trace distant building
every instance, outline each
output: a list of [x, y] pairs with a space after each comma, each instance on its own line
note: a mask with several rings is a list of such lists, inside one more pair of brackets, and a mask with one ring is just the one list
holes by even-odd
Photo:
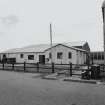
[[94, 64], [104, 64], [104, 51], [94, 51], [96, 52], [91, 52], [90, 56], [91, 54], [91, 63]]
[[8, 62], [20, 62], [35, 63], [39, 62], [40, 63], [50, 63], [52, 62], [60, 64], [69, 64], [71, 62], [74, 64], [83, 64], [87, 63], [88, 59], [89, 59], [88, 57], [90, 50], [89, 46], [87, 42], [76, 42], [74, 43], [75, 42], [71, 43], [55, 44], [54, 43], [51, 49], [49, 44], [42, 44], [29, 46], [21, 48], [13, 49], [8, 50], [0, 53], [1, 59], [1, 61]]

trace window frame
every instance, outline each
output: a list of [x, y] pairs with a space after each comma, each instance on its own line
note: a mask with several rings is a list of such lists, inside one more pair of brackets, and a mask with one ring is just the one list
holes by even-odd
[[72, 59], [72, 52], [68, 52], [68, 59]]
[[63, 59], [63, 52], [57, 52], [57, 59]]
[[20, 58], [24, 59], [22, 58], [24, 58], [24, 54], [20, 54]]
[[34, 60], [34, 55], [28, 55], [28, 60]]
[[49, 59], [53, 58], [52, 57], [52, 53], [50, 51], [49, 55]]

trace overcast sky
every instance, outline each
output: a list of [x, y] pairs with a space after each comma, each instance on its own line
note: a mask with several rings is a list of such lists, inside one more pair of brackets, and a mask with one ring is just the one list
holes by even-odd
[[52, 23], [53, 31], [53, 42], [59, 43], [63, 42], [80, 41], [87, 41], [89, 44], [92, 51], [97, 50], [103, 50], [103, 29], [101, 8], [102, 2], [104, 0], [0, 0], [0, 48], [1, 50], [5, 50], [7, 49], [21, 47], [34, 44], [46, 43], [50, 43], [49, 30], [49, 26], [50, 22]]

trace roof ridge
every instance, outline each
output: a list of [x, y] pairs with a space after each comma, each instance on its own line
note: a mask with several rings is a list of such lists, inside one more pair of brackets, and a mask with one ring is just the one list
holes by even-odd
[[[2, 51], [1, 53], [11, 53], [11, 52], [43, 52], [45, 50], [51, 47], [49, 42], [49, 44], [45, 43], [45, 44], [35, 44], [35, 45], [29, 45], [29, 46], [21, 47], [21, 48], [13, 48], [13, 49], [9, 49], [5, 51]], [[85, 42], [86, 43], [86, 41], [81, 41], [81, 42], [79, 41], [77, 42], [75, 41], [75, 43], [74, 42], [66, 42], [66, 43], [53, 43], [52, 47], [58, 45], [59, 44], [65, 45], [69, 47], [73, 47], [73, 46], [80, 46], [84, 44], [82, 43], [81, 42]], [[75, 43], [76, 43], [76, 44]], [[74, 44], [74, 45], [73, 45]]]

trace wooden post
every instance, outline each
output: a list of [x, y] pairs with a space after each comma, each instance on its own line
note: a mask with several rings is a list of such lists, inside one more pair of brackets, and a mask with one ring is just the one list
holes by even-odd
[[4, 63], [3, 61], [2, 65], [3, 71], [4, 69]]
[[52, 73], [56, 72], [54, 70], [54, 63], [52, 63]]
[[37, 62], [37, 72], [39, 72], [39, 62]]
[[72, 63], [70, 63], [70, 76], [72, 76]]
[[24, 62], [24, 73], [26, 70], [26, 62]]
[[89, 69], [90, 64], [88, 62], [88, 71]]
[[14, 63], [12, 63], [12, 70], [14, 70]]

